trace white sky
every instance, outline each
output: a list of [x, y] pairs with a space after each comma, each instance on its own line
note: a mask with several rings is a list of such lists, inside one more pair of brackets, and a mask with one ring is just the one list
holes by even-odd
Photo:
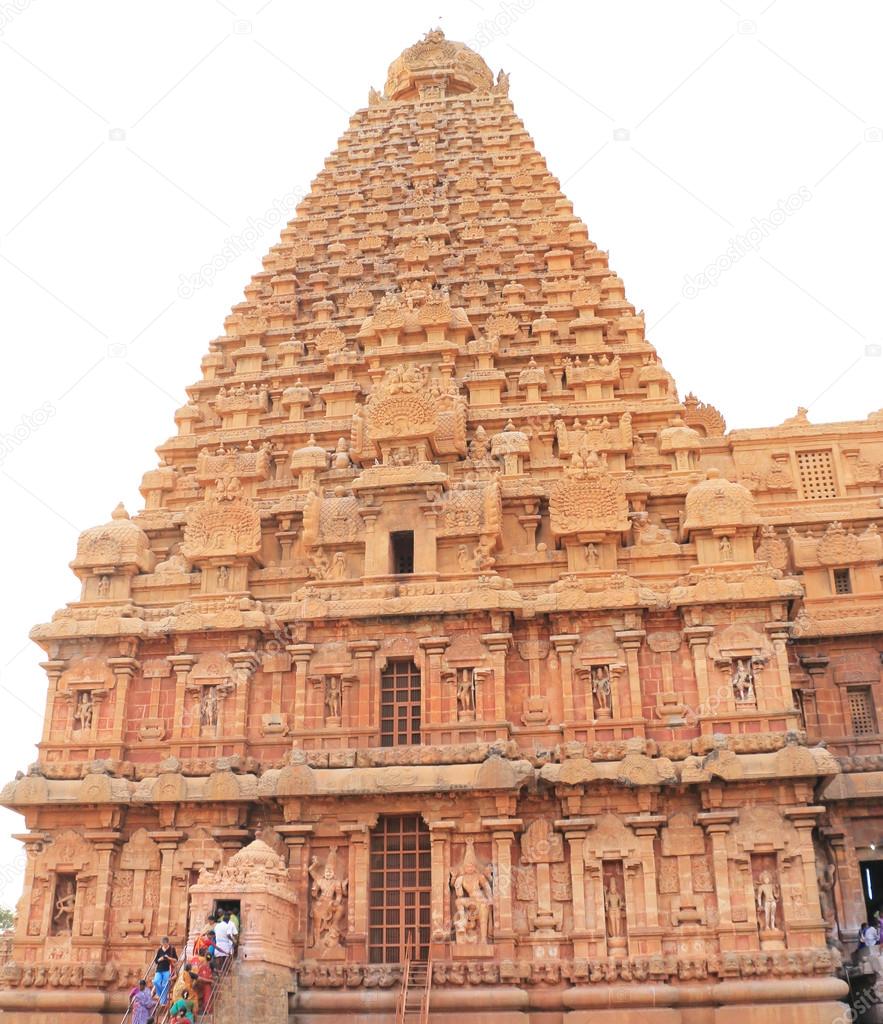
[[[493, 69], [506, 68], [516, 109], [638, 308], [646, 310], [648, 334], [681, 387], [718, 406], [732, 427], [776, 424], [805, 404], [813, 421], [860, 418], [882, 405], [879, 306], [883, 106], [880, 53], [883, 7], [858, 0], [627, 0], [568, 3], [557, 0], [470, 0], [373, 4], [282, 0], [4, 0], [0, 5], [0, 174], [0, 319], [4, 335], [0, 424], [0, 492], [6, 532], [0, 661], [0, 779], [33, 761], [46, 689], [40, 651], [26, 639], [29, 628], [79, 593], [68, 564], [80, 530], [106, 520], [118, 500], [137, 510], [141, 474], [156, 463], [153, 449], [175, 430], [172, 414], [199, 373], [200, 358], [280, 229], [260, 222], [286, 195], [306, 190], [371, 85], [382, 88], [388, 63], [432, 26], [477, 47]], [[790, 197], [793, 210], [765, 228], [756, 251], [747, 250], [708, 288], [683, 288]], [[0, 902], [13, 904], [20, 888], [19, 845], [1, 834], [23, 829], [18, 815], [0, 811]], [[252, 228], [261, 238], [187, 298], [180, 285]]]

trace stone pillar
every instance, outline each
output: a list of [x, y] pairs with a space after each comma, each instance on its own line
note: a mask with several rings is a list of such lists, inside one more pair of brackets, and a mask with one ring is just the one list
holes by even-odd
[[245, 741], [247, 737], [247, 717], [250, 682], [259, 664], [259, 660], [256, 653], [252, 651], [238, 651], [228, 655], [229, 660], [233, 666], [234, 672], [234, 696], [232, 721], [224, 721], [224, 731], [226, 738], [235, 738]]
[[[694, 626], [685, 628], [684, 634], [690, 646], [693, 659], [698, 696], [698, 706], [697, 713], [700, 718], [707, 718], [712, 715], [714, 707], [721, 703], [716, 700], [712, 703], [709, 685], [707, 658], [707, 645], [715, 629], [710, 626]], [[702, 721], [701, 730], [704, 734], [713, 730], [712, 723]]]
[[[825, 807], [809, 805], [783, 808], [782, 814], [790, 820], [798, 831], [803, 875], [803, 890], [804, 928], [816, 933], [812, 937], [815, 941], [811, 943], [804, 941], [807, 945], [824, 945], [826, 926], [822, 918], [816, 870], [815, 849], [813, 841], [813, 831], [820, 817], [825, 814]], [[790, 938], [798, 923], [785, 917], [785, 922]], [[793, 906], [793, 899], [791, 905], [785, 904], [786, 914]]]
[[290, 654], [295, 665], [295, 696], [292, 729], [297, 730], [303, 730], [306, 725], [307, 679], [307, 672], [311, 656], [315, 649], [315, 645], [306, 643], [286, 645], [286, 649]]
[[[636, 719], [643, 718], [638, 656], [641, 644], [647, 633], [643, 630], [620, 630], [615, 633], [616, 638], [624, 650], [626, 658], [628, 688], [629, 696], [629, 717]], [[622, 714], [617, 714], [614, 705], [614, 716], [619, 717], [627, 717]]]
[[446, 944], [451, 940], [452, 924], [450, 886], [451, 857], [450, 840], [451, 834], [456, 827], [456, 822], [451, 820], [429, 822], [431, 845], [431, 870], [432, 884], [431, 907], [431, 937], [433, 945], [433, 953], [443, 957], [447, 955]]
[[562, 686], [563, 714], [563, 721], [566, 723], [575, 721], [577, 717], [576, 713], [573, 688], [573, 653], [580, 639], [578, 634], [560, 634], [549, 637], [558, 656]]
[[[441, 659], [450, 641], [448, 636], [432, 636], [418, 639], [418, 644], [424, 652], [423, 664], [421, 672], [421, 728], [445, 722], [441, 715], [443, 703], [441, 677]], [[433, 734], [429, 733], [428, 737], [424, 735], [424, 741], [432, 742]]]
[[112, 727], [112, 745], [119, 747], [121, 754], [124, 744], [124, 736], [126, 728], [127, 695], [129, 684], [135, 673], [140, 667], [139, 662], [133, 657], [118, 657], [108, 659], [107, 664], [113, 671], [115, 679], [115, 693], [114, 716]]
[[274, 830], [282, 836], [288, 850], [288, 857], [287, 861], [290, 874], [294, 879], [293, 884], [297, 900], [296, 909], [297, 934], [298, 938], [294, 952], [296, 960], [304, 957], [308, 938], [308, 926], [309, 876], [307, 872], [308, 860], [308, 840], [314, 829], [313, 824], [298, 823], [273, 826]]
[[512, 895], [512, 877], [513, 873], [512, 850], [516, 832], [521, 830], [523, 823], [520, 818], [484, 818], [481, 827], [491, 831], [493, 842], [493, 857], [496, 868], [494, 899], [494, 943], [499, 957], [510, 958], [515, 955], [515, 934], [513, 920]]
[[58, 694], [58, 686], [60, 678], [67, 665], [65, 660], [56, 659], [46, 661], [40, 664], [47, 674], [49, 682], [47, 696], [45, 716], [43, 723], [42, 744], [50, 742], [51, 732], [54, 715], [54, 708]]
[[430, 574], [437, 574], [437, 530], [438, 508], [435, 502], [420, 506], [424, 521], [423, 537], [415, 544], [414, 559], [414, 572], [421, 575]]
[[[643, 889], [636, 910], [643, 910], [641, 915], [636, 914], [635, 926], [640, 930], [660, 930], [655, 845], [660, 828], [668, 821], [666, 815], [641, 814], [627, 817], [626, 821], [640, 841], [640, 863], [643, 880]], [[661, 935], [653, 943], [652, 952], [661, 952]], [[643, 915], [643, 920], [638, 919]]]
[[356, 823], [341, 823], [340, 829], [348, 839], [348, 870], [347, 931], [345, 942], [355, 960], [365, 960], [367, 956], [369, 879], [369, 867], [368, 848], [370, 828], [369, 823], [360, 822]]
[[510, 632], [494, 632], [482, 635], [482, 640], [490, 653], [494, 676], [494, 721], [504, 721], [508, 720], [506, 701], [506, 657], [512, 637]]
[[357, 680], [357, 706], [350, 722], [362, 731], [375, 726], [374, 655], [381, 643], [375, 640], [358, 640], [349, 643], [348, 648], [355, 660], [355, 673]]
[[381, 554], [378, 550], [376, 531], [376, 524], [381, 510], [379, 506], [363, 506], [359, 508], [359, 513], [365, 525], [365, 544], [364, 577], [388, 574], [388, 565], [381, 559]]
[[738, 812], [733, 810], [704, 811], [697, 816], [697, 820], [711, 838], [715, 890], [717, 897], [718, 916], [722, 930], [731, 930], [733, 925], [732, 903], [726, 837], [732, 825], [738, 818]]
[[211, 829], [211, 834], [213, 838], [222, 849], [222, 864], [226, 864], [233, 855], [238, 852], [251, 837], [251, 832], [247, 828], [225, 827]]
[[[48, 838], [47, 834], [39, 832], [32, 832], [21, 834], [15, 834], [11, 837], [24, 844], [26, 861], [22, 894], [19, 906], [23, 908], [29, 908], [34, 901], [34, 886], [36, 874], [36, 856], [41, 852]], [[25, 941], [28, 937], [28, 931], [29, 913], [21, 913], [17, 918], [15, 923], [16, 941]], [[45, 935], [48, 927], [47, 911], [51, 906], [51, 893], [47, 893], [44, 905], [44, 920], [46, 924], [45, 928], [41, 926], [40, 934]]]
[[176, 676], [175, 699], [173, 718], [171, 732], [172, 738], [179, 741], [184, 738], [185, 714], [185, 703], [187, 683], [190, 671], [197, 660], [196, 656], [188, 654], [170, 655], [168, 659], [172, 666]]
[[118, 850], [121, 832], [109, 831], [84, 832], [84, 836], [92, 845], [97, 853], [97, 869], [94, 918], [95, 928], [93, 935], [107, 942], [110, 938], [109, 931], [109, 913], [111, 902], [112, 872], [112, 855]]
[[[761, 690], [756, 696], [759, 710], [779, 712], [783, 708], [793, 708], [794, 703], [793, 699], [787, 645], [790, 635], [789, 624], [782, 622], [772, 622], [764, 625], [772, 643], [777, 674], [778, 685], [774, 688], [755, 686], [755, 690]], [[795, 708], [789, 727], [798, 728], [798, 715]]]
[[555, 828], [563, 833], [567, 841], [569, 851], [573, 921], [571, 935], [574, 959], [588, 958], [590, 954], [590, 939], [594, 925], [594, 914], [591, 923], [587, 912], [587, 899], [585, 879], [586, 873], [584, 850], [584, 843], [589, 830], [594, 827], [596, 819], [589, 817], [575, 817], [555, 821]]
[[866, 912], [860, 879], [853, 870], [853, 865], [859, 867], [852, 838], [843, 828], [823, 828], [820, 832], [831, 848], [836, 869], [836, 881], [834, 892], [836, 914], [841, 938], [845, 938], [847, 934], [856, 934]]
[[184, 838], [185, 832], [178, 830], [166, 830], [148, 833], [149, 837], [157, 844], [161, 854], [158, 918], [155, 929], [161, 934], [172, 934], [171, 908], [174, 872], [174, 858], [179, 842]]

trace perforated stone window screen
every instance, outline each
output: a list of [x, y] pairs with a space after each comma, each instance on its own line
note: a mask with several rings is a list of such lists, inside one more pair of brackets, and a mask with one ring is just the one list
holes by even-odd
[[870, 687], [848, 689], [848, 699], [853, 735], [868, 735], [877, 733], [877, 727]]
[[833, 569], [834, 592], [838, 595], [848, 594], [852, 593], [852, 587], [850, 570], [847, 568]]
[[832, 453], [830, 450], [797, 452], [797, 458], [799, 475], [803, 497], [807, 499], [821, 499], [837, 497], [837, 489], [834, 473]]

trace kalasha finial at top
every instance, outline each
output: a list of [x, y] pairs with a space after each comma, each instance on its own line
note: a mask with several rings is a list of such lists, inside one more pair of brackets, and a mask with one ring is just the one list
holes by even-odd
[[493, 74], [481, 56], [463, 43], [447, 39], [440, 27], [427, 32], [423, 39], [407, 49], [390, 66], [382, 98], [372, 89], [371, 102], [387, 101], [428, 100], [470, 92], [508, 95], [508, 76], [501, 71], [495, 82]]

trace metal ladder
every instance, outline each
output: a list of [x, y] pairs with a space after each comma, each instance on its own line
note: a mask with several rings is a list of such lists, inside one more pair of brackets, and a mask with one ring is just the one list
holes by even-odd
[[396, 1006], [396, 1024], [429, 1024], [429, 1008], [432, 980], [432, 961], [431, 956], [425, 961], [415, 960], [415, 942], [412, 934], [406, 941], [402, 966], [402, 980]]

